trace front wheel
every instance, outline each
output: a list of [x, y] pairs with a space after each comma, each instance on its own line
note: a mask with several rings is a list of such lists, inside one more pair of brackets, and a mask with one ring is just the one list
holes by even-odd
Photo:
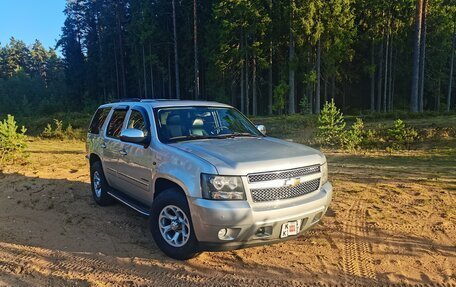
[[150, 220], [150, 228], [155, 241], [158, 247], [167, 255], [172, 258], [180, 260], [186, 260], [194, 257], [198, 255], [198, 243], [194, 232], [188, 205], [186, 198], [179, 190], [173, 188], [162, 192], [153, 202]]

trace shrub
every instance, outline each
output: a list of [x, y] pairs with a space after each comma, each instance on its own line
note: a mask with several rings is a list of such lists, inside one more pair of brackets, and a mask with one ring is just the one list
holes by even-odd
[[385, 130], [379, 129], [378, 130], [374, 129], [368, 129], [368, 130], [364, 132], [364, 135], [362, 139], [361, 146], [364, 148], [384, 148], [385, 146], [385, 138], [384, 133], [385, 135]]
[[0, 124], [0, 162], [16, 161], [17, 160], [23, 159], [27, 156], [25, 151], [27, 147], [26, 140], [27, 138], [25, 134], [26, 130], [23, 125], [19, 133], [18, 131], [18, 127], [13, 115], [7, 115], [7, 119], [4, 119]]
[[71, 124], [70, 123], [64, 131], [63, 125], [63, 121], [62, 120], [54, 119], [54, 128], [49, 122], [41, 134], [42, 138], [55, 139], [61, 139], [59, 140], [68, 139], [75, 139], [78, 137]]
[[272, 108], [274, 112], [280, 114], [278, 115], [282, 115], [285, 108], [285, 94], [287, 93], [288, 89], [288, 85], [283, 81], [281, 81], [279, 85], [274, 88], [273, 103], [274, 101]]
[[311, 108], [308, 96], [304, 96], [301, 100], [299, 104], [300, 108], [302, 114], [310, 114], [311, 112]]
[[41, 134], [42, 137], [47, 138], [52, 138], [53, 135], [53, 131], [52, 127], [50, 123], [49, 122]]
[[323, 146], [338, 147], [342, 146], [344, 142], [345, 134], [346, 133], [345, 128], [346, 124], [343, 115], [340, 111], [335, 105], [334, 100], [331, 100], [331, 102], [326, 102], [318, 118], [318, 128], [316, 137], [318, 142]]
[[418, 133], [414, 128], [406, 126], [405, 122], [400, 119], [394, 121], [393, 127], [387, 130], [388, 138], [390, 144], [389, 148], [396, 150], [399, 150], [404, 148], [409, 149], [411, 143], [418, 139]]
[[351, 127], [351, 129], [345, 133], [344, 142], [344, 148], [351, 150], [354, 150], [359, 148], [363, 140], [364, 136], [364, 124], [361, 118], [356, 118], [356, 120]]

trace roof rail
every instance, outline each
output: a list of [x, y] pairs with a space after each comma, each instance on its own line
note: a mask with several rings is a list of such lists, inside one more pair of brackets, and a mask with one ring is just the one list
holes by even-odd
[[121, 99], [114, 99], [110, 101], [111, 103], [124, 102], [149, 102], [166, 101], [177, 101], [180, 99], [150, 99], [132, 98], [123, 98]]
[[142, 99], [139, 101], [144, 102], [149, 102], [164, 101], [177, 101], [181, 99]]
[[112, 103], [119, 102], [141, 102], [141, 99], [139, 98], [124, 98], [120, 99], [115, 99], [111, 100]]

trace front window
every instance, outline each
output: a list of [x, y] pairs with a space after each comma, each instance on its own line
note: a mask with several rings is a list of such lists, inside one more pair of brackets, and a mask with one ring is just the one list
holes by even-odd
[[140, 112], [136, 110], [132, 110], [128, 121], [127, 128], [131, 128], [136, 129], [143, 131], [144, 135], [147, 136], [149, 135], [149, 132], [147, 128], [146, 122], [143, 116]]
[[250, 121], [238, 111], [232, 108], [218, 107], [174, 107], [170, 108], [157, 108], [154, 110], [157, 123], [157, 128], [159, 139], [163, 142], [172, 142], [184, 140], [204, 139], [211, 138], [244, 137], [258, 137], [262, 135]]

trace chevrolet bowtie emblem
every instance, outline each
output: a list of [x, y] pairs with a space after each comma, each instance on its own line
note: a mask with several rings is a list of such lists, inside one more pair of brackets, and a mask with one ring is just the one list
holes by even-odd
[[291, 186], [293, 187], [301, 183], [301, 179], [299, 178], [291, 178], [293, 179], [286, 180], [285, 183], [286, 186]]

